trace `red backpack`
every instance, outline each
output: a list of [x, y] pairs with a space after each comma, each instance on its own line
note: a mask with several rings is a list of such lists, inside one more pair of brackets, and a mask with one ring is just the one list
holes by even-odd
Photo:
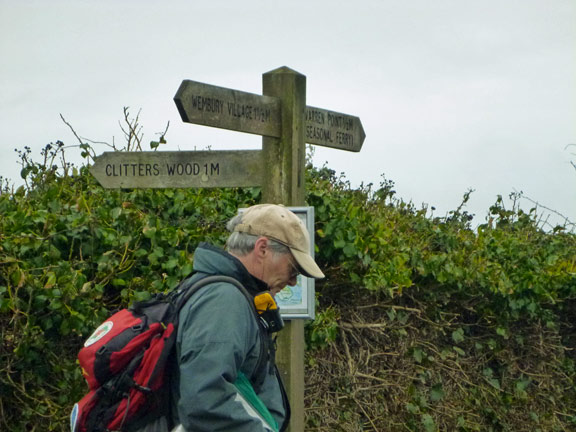
[[[99, 326], [87, 340], [77, 356], [90, 391], [74, 406], [70, 418], [72, 432], [134, 431], [145, 427], [149, 430], [168, 430], [169, 414], [168, 361], [175, 343], [180, 309], [197, 290], [210, 283], [225, 282], [235, 285], [247, 298], [258, 318], [252, 297], [237, 280], [224, 276], [209, 276], [191, 284], [189, 277], [175, 290], [167, 294], [158, 294], [148, 301], [137, 303], [127, 309], [120, 310]], [[152, 423], [165, 425], [161, 428], [145, 426]]]

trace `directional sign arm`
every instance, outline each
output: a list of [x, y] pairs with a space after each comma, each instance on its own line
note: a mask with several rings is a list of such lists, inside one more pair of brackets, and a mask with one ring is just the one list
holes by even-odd
[[183, 80], [174, 98], [175, 103], [184, 122], [268, 136], [278, 137], [280, 133], [280, 102], [278, 98], [239, 91], [188, 80]]
[[260, 186], [262, 182], [262, 159], [261, 150], [240, 150], [238, 151], [187, 151], [165, 152], [106, 152], [96, 158], [94, 164], [91, 168], [92, 173], [104, 188], [178, 188], [201, 187], [243, 187]]
[[361, 122], [358, 117], [314, 107], [307, 106], [305, 110], [304, 120], [305, 126], [305, 138], [307, 143], [319, 145], [344, 150], [356, 152], [360, 151], [366, 136]]

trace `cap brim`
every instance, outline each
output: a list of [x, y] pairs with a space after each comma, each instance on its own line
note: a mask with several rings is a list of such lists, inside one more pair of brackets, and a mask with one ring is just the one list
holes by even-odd
[[325, 277], [325, 276], [312, 257], [307, 253], [302, 252], [294, 249], [290, 249], [299, 267], [299, 269], [305, 276], [310, 277], [317, 279], [321, 279]]

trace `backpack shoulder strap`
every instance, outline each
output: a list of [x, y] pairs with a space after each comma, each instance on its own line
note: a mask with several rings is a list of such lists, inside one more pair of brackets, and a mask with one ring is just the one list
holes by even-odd
[[244, 286], [237, 280], [229, 276], [217, 275], [211, 275], [202, 278], [192, 284], [188, 287], [184, 287], [179, 290], [184, 292], [177, 300], [177, 308], [180, 309], [191, 297], [195, 293], [204, 286], [214, 283], [222, 282], [229, 283], [237, 287], [247, 299], [254, 310], [256, 312], [253, 300], [252, 298]]

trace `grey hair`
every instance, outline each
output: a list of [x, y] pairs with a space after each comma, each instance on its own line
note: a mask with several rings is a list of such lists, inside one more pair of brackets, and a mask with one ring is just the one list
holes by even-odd
[[[248, 255], [254, 248], [257, 240], [260, 236], [234, 231], [235, 227], [242, 221], [242, 215], [240, 214], [234, 217], [227, 223], [226, 227], [231, 233], [226, 243], [226, 250], [240, 256]], [[269, 239], [269, 246], [273, 253], [284, 254], [291, 253], [288, 247], [272, 239]]]

